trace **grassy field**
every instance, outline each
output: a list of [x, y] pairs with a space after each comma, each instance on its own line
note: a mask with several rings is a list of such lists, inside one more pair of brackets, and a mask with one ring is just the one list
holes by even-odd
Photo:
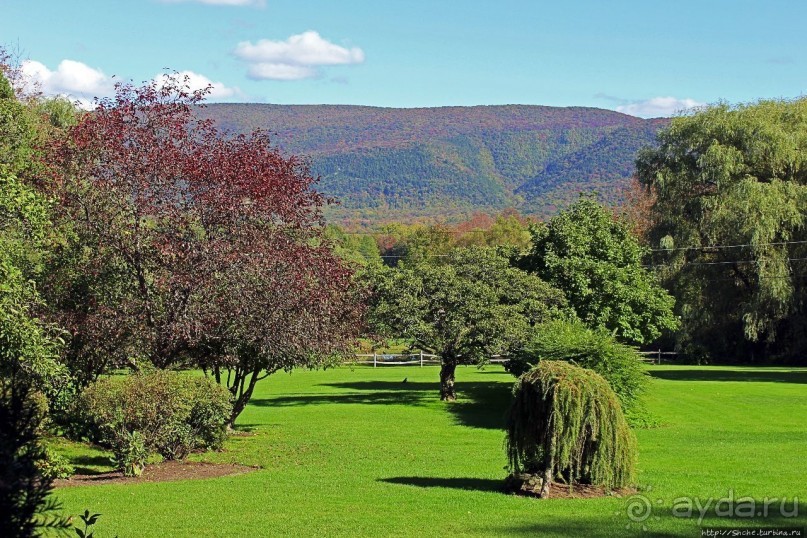
[[[261, 470], [249, 474], [205, 480], [59, 488], [56, 493], [71, 514], [89, 508], [102, 514], [95, 537], [311, 536], [700, 536], [697, 509], [692, 518], [674, 517], [672, 509], [679, 497], [696, 498], [702, 504], [712, 499], [752, 496], [759, 504], [766, 497], [787, 497], [786, 510], [791, 511], [794, 497], [807, 499], [807, 369], [771, 369], [676, 366], [650, 367], [654, 379], [647, 403], [661, 426], [639, 432], [641, 498], [560, 499], [536, 500], [499, 493], [505, 473], [502, 422], [514, 379], [499, 367], [458, 369], [459, 402], [447, 405], [438, 400], [437, 367], [339, 369], [276, 375], [259, 385], [256, 397], [240, 418], [239, 429], [250, 434], [230, 438], [224, 451], [200, 457], [205, 460], [261, 466]], [[768, 518], [718, 518], [712, 506], [701, 523], [707, 526], [807, 526], [807, 503], [799, 501], [799, 518], [781, 518], [778, 504], [770, 504]], [[80, 468], [100, 470], [107, 463], [101, 452], [64, 447]], [[626, 513], [630, 502], [645, 511], [644, 497], [653, 509], [643, 522], [633, 522]]]

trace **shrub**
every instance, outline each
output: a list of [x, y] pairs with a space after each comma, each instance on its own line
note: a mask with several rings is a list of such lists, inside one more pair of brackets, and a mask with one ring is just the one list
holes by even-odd
[[204, 378], [192, 378], [192, 404], [187, 424], [198, 448], [219, 449], [223, 444], [227, 434], [226, 425], [231, 417], [232, 410], [231, 395], [229, 391], [222, 386], [211, 382]]
[[113, 461], [118, 469], [122, 471], [124, 476], [135, 477], [140, 477], [146, 465], [149, 454], [149, 451], [145, 443], [145, 438], [137, 431], [132, 432], [124, 431], [120, 431], [113, 442]]
[[46, 478], [51, 480], [68, 478], [74, 474], [75, 470], [68, 460], [50, 448], [45, 447], [41, 459], [37, 460], [36, 465], [41, 475]]
[[520, 377], [514, 388], [514, 400], [508, 414], [506, 447], [512, 475], [526, 474], [525, 480], [529, 483], [532, 476], [540, 476], [540, 497], [547, 497], [552, 480], [560, 478], [568, 484], [577, 483], [598, 485], [609, 489], [627, 486], [635, 480], [636, 440], [624, 417], [619, 400], [605, 379], [597, 373], [563, 361], [543, 361], [534, 368]]
[[147, 455], [155, 451], [167, 459], [182, 459], [193, 449], [219, 449], [226, 436], [226, 424], [231, 412], [230, 395], [228, 391], [204, 378], [198, 378], [167, 371], [156, 371], [149, 373], [140, 373], [127, 376], [123, 379], [113, 377], [100, 380], [90, 385], [79, 398], [78, 414], [88, 422], [91, 440], [112, 449], [120, 463], [131, 453], [139, 453], [140, 438]]
[[648, 383], [647, 375], [640, 356], [632, 347], [619, 343], [607, 332], [600, 330], [591, 330], [580, 322], [554, 321], [536, 327], [530, 341], [508, 361], [507, 368], [514, 375], [519, 376], [540, 362], [546, 360], [560, 360], [569, 361], [579, 366], [593, 370], [605, 378], [618, 397], [629, 420], [633, 424], [647, 421], [646, 413], [639, 400]]

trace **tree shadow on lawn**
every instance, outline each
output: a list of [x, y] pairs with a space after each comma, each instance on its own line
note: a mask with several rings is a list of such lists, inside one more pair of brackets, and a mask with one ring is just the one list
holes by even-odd
[[[662, 538], [671, 538], [700, 536], [700, 532], [697, 528], [675, 533], [660, 531], [647, 526], [644, 531], [641, 524], [630, 525], [630, 520], [625, 516], [626, 523], [616, 520], [610, 520], [606, 518], [584, 518], [580, 516], [561, 518], [554, 515], [550, 518], [545, 518], [539, 523], [520, 526], [475, 528], [475, 531], [491, 535], [506, 536], [566, 536], [585, 537], [608, 536], [630, 536]], [[547, 501], [536, 500], [535, 502], [553, 502], [551, 499]]]
[[266, 424], [252, 423], [236, 423], [233, 427], [233, 433], [238, 434], [249, 434], [253, 433], [260, 427]]
[[[706, 511], [705, 516], [699, 521], [700, 514], [695, 504], [695, 498], [690, 499], [693, 504], [692, 516], [686, 517], [680, 511], [675, 516], [671, 506], [653, 508], [646, 519], [639, 522], [632, 522], [628, 516], [627, 510], [633, 496], [624, 500], [624, 506], [614, 514], [614, 518], [600, 518], [577, 515], [567, 519], [560, 519], [556, 516], [533, 524], [505, 527], [490, 527], [478, 530], [494, 535], [511, 536], [525, 535], [530, 536], [556, 535], [561, 536], [589, 536], [612, 535], [608, 532], [618, 528], [619, 536], [688, 537], [701, 536], [701, 528], [705, 527], [717, 529], [768, 529], [777, 528], [804, 529], [807, 504], [798, 501], [794, 506], [794, 497], [788, 497], [784, 504], [787, 517], [781, 513], [781, 499], [769, 506], [767, 516], [747, 517], [738, 506], [736, 498], [731, 510], [732, 517], [716, 515], [714, 504], [720, 499], [712, 499], [713, 503], [706, 508], [707, 499], [698, 499]], [[759, 514], [764, 505], [765, 499], [755, 498], [754, 510]], [[680, 527], [670, 530], [665, 530], [660, 527]], [[722, 508], [727, 510], [727, 501], [723, 501]], [[726, 535], [740, 535], [727, 532]], [[546, 502], [537, 499], [537, 503]], [[669, 525], [671, 521], [676, 523]]]
[[414, 486], [424, 488], [446, 488], [487, 492], [495, 492], [504, 493], [504, 480], [473, 478], [447, 478], [425, 477], [393, 477], [391, 478], [383, 478], [377, 479], [377, 481], [391, 484]]
[[748, 370], [741, 369], [737, 370], [705, 369], [694, 368], [683, 370], [658, 370], [649, 372], [652, 377], [668, 380], [681, 381], [722, 381], [745, 382], [773, 382], [807, 384], [807, 370], [800, 370], [786, 371], [776, 370], [766, 371], [757, 367], [748, 367]]
[[[351, 392], [331, 394], [303, 394], [251, 400], [250, 405], [265, 407], [273, 407], [330, 404], [405, 405], [423, 405], [436, 402], [439, 392], [439, 382], [360, 381], [359, 382], [327, 383], [322, 385], [346, 390]], [[510, 383], [492, 382], [461, 381], [456, 384], [458, 396], [457, 402], [445, 402], [445, 407], [460, 425], [479, 428], [504, 429], [505, 415], [512, 398]]]
[[70, 464], [73, 465], [76, 474], [89, 475], [95, 475], [109, 472], [113, 466], [110, 456], [91, 456], [81, 455], [67, 458]]

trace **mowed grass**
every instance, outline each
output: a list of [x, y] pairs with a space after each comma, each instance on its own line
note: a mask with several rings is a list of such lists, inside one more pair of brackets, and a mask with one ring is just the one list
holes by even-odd
[[[231, 438], [222, 452], [197, 456], [202, 460], [261, 466], [255, 473], [206, 480], [73, 487], [56, 490], [68, 513], [77, 514], [86, 508], [103, 514], [97, 526], [96, 537], [311, 536], [700, 536], [697, 514], [692, 518], [672, 517], [673, 501], [682, 496], [706, 498], [787, 497], [790, 511], [793, 497], [807, 497], [807, 369], [651, 366], [653, 381], [647, 404], [661, 426], [639, 432], [641, 493], [654, 508], [644, 523], [633, 522], [626, 514], [628, 498], [537, 500], [502, 494], [499, 490], [506, 474], [502, 425], [514, 379], [499, 367], [458, 369], [459, 402], [448, 404], [438, 401], [437, 367], [344, 368], [276, 375], [260, 384], [252, 403], [240, 417], [239, 427], [245, 434]], [[733, 520], [716, 517], [713, 509], [701, 523], [710, 526], [806, 526], [807, 504], [801, 501], [798, 519], [781, 518], [776, 504], [767, 518]], [[66, 452], [84, 467], [97, 468], [104, 458], [98, 453], [72, 447]]]

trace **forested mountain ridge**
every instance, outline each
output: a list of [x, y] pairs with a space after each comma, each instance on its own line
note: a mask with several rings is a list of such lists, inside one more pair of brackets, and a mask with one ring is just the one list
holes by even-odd
[[341, 204], [328, 212], [334, 220], [374, 221], [418, 217], [450, 217], [513, 206], [524, 212], [546, 217], [576, 198], [579, 192], [598, 191], [606, 201], [614, 202], [633, 173], [635, 153], [643, 146], [654, 144], [656, 131], [668, 121], [662, 119], [646, 120], [603, 109], [579, 107], [566, 108], [518, 105], [398, 109], [343, 105], [211, 104], [197, 111], [200, 117], [213, 119], [221, 129], [242, 133], [258, 127], [275, 133], [274, 141], [287, 152], [309, 156], [314, 173], [323, 176], [319, 189], [340, 199]]

